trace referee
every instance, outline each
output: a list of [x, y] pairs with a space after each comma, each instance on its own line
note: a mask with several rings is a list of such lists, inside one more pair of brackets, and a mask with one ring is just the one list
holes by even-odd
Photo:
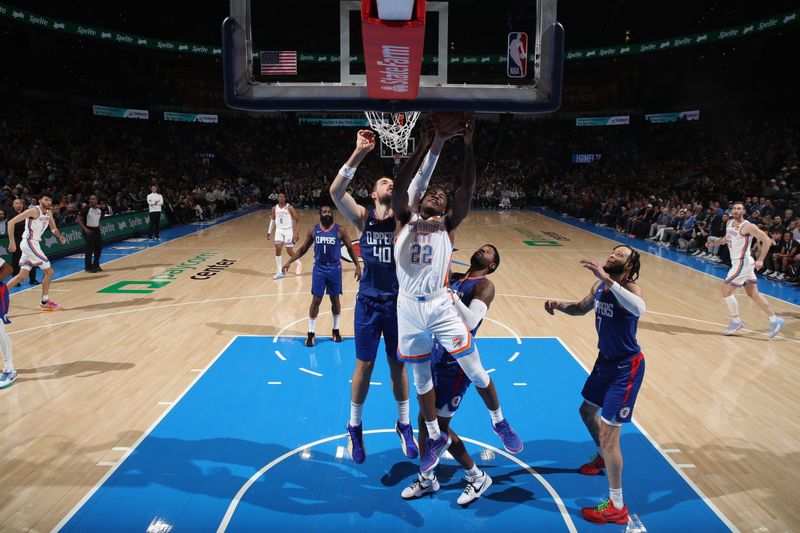
[[100, 258], [102, 247], [102, 238], [100, 226], [100, 222], [103, 216], [103, 211], [98, 204], [98, 199], [96, 195], [89, 196], [89, 204], [82, 209], [77, 219], [84, 233], [85, 239], [85, 271], [93, 273], [101, 272], [100, 262]]

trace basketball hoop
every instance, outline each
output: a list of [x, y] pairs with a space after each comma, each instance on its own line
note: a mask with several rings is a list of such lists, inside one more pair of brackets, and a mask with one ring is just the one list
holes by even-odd
[[407, 153], [410, 135], [420, 114], [419, 112], [394, 113], [365, 111], [365, 114], [369, 122], [371, 128], [377, 132], [384, 144], [394, 152], [406, 155]]

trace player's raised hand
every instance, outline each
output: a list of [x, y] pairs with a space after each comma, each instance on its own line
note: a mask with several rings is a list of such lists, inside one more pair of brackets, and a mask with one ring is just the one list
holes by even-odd
[[602, 268], [599, 264], [594, 261], [583, 259], [580, 262], [583, 266], [589, 270], [601, 281], [608, 282], [612, 280], [608, 275]]
[[545, 311], [549, 313], [550, 315], [554, 315], [554, 312], [558, 305], [558, 301], [552, 300], [547, 300], [544, 304]]
[[472, 113], [465, 113], [464, 134], [464, 139], [465, 145], [471, 145], [474, 140], [475, 128], [475, 124], [474, 117]]
[[374, 149], [376, 144], [375, 133], [370, 130], [359, 130], [357, 133], [356, 146], [356, 150], [364, 152], [368, 152]]

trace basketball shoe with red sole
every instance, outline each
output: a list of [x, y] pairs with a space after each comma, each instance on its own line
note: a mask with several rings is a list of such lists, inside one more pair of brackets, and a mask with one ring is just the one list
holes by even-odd
[[595, 507], [581, 508], [581, 514], [585, 520], [595, 523], [605, 523], [628, 524], [628, 510], [626, 505], [623, 505], [622, 509], [615, 508], [612, 502], [609, 500]]
[[585, 464], [581, 465], [579, 469], [579, 473], [586, 475], [599, 475], [605, 467], [604, 459], [600, 455], [595, 455], [590, 462]]

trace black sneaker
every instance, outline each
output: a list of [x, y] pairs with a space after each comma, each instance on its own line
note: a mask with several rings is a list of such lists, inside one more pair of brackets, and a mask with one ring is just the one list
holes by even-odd
[[34, 279], [33, 279], [29, 281], [30, 286], [31, 285], [38, 285], [41, 283], [38, 280]]
[[342, 338], [338, 329], [333, 329], [332, 331], [332, 335], [331, 337], [334, 342], [342, 342]]
[[307, 337], [305, 341], [305, 346], [310, 347], [316, 346], [315, 345], [315, 333], [311, 332], [307, 332]]

